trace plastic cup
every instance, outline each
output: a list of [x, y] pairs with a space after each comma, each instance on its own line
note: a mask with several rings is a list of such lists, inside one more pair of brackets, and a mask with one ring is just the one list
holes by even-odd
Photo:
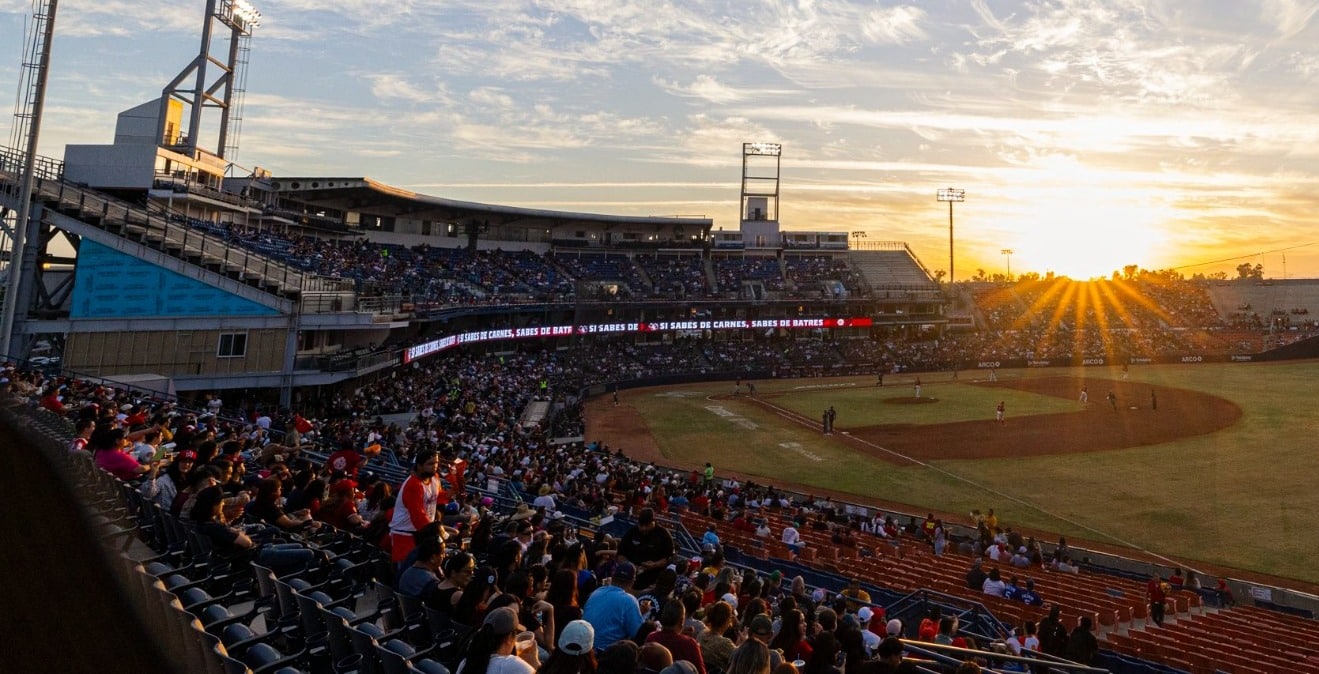
[[515, 648], [518, 656], [523, 656], [531, 649], [535, 647], [535, 635], [529, 631], [523, 631], [516, 636], [515, 641]]

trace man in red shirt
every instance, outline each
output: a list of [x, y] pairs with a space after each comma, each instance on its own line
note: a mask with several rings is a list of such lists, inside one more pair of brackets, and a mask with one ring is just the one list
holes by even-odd
[[1161, 577], [1156, 571], [1153, 575], [1147, 586], [1147, 599], [1149, 603], [1149, 615], [1156, 625], [1162, 626], [1164, 617], [1164, 605], [1166, 597], [1167, 588], [1166, 584], [1162, 581]]
[[663, 606], [660, 616], [660, 629], [651, 633], [646, 639], [646, 643], [657, 643], [667, 648], [672, 655], [674, 661], [685, 660], [693, 664], [699, 674], [707, 674], [700, 646], [696, 640], [682, 633], [686, 618], [685, 607], [680, 600], [670, 599]]
[[448, 501], [438, 474], [440, 460], [438, 454], [433, 449], [419, 451], [414, 463], [412, 472], [399, 489], [390, 526], [390, 536], [393, 562], [403, 562], [415, 546], [414, 533], [436, 519], [439, 505]]

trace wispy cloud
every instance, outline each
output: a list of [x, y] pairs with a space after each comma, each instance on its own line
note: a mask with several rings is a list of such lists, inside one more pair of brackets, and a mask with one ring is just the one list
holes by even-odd
[[[1172, 263], [1183, 248], [1188, 256], [1305, 239], [1319, 202], [1319, 0], [1200, 0], [972, 0], [967, 3], [924, 3], [896, 0], [662, 0], [638, 4], [607, 0], [346, 0], [257, 2], [265, 17], [251, 44], [241, 158], [286, 174], [366, 175], [474, 200], [632, 214], [703, 212], [735, 228], [742, 142], [783, 142], [783, 213], [785, 227], [874, 231], [876, 237], [904, 239], [940, 266], [947, 242], [930, 222], [939, 219], [932, 189], [955, 182], [971, 195], [958, 217], [965, 220], [967, 264], [996, 264], [1001, 245], [1022, 250], [1022, 262], [1105, 217], [1152, 231], [1127, 233], [1139, 258], [1112, 263]], [[56, 155], [64, 143], [110, 142], [117, 112], [151, 98], [196, 55], [202, 6], [153, 0], [65, 0], [60, 6], [43, 150]], [[0, 0], [0, 31], [18, 38], [30, 0]], [[11, 68], [0, 68], [0, 90], [15, 91], [20, 39], [0, 41], [11, 48]], [[1288, 262], [1319, 276], [1319, 250]]]

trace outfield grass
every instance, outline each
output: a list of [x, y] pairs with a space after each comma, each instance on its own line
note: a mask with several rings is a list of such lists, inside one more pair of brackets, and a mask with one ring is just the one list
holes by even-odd
[[[1315, 381], [1319, 379], [1319, 362], [1298, 363], [1147, 366], [1131, 369], [1131, 381], [1203, 391], [1231, 400], [1244, 410], [1238, 424], [1217, 433], [1157, 445], [1103, 452], [1027, 458], [931, 462], [928, 467], [894, 465], [872, 459], [767, 410], [737, 401], [706, 400], [705, 395], [725, 394], [733, 387], [722, 383], [632, 392], [638, 407], [670, 462], [686, 465], [713, 460], [715, 466], [754, 475], [777, 477], [808, 485], [955, 513], [994, 506], [1002, 521], [1091, 540], [1125, 544], [1159, 553], [1319, 583], [1319, 570], [1310, 557], [1319, 546], [1319, 528], [1314, 526], [1319, 500], [1312, 476], [1319, 473], [1319, 452], [1311, 451], [1319, 435], [1319, 419], [1307, 409]], [[825, 406], [836, 406], [839, 427], [899, 423], [936, 423], [972, 419], [992, 419], [996, 400], [1006, 399], [1010, 419], [1017, 410], [1056, 411], [1075, 408], [1071, 401], [1009, 390], [962, 386], [969, 377], [964, 371], [962, 383], [950, 383], [948, 374], [924, 375], [922, 395], [939, 399], [938, 405], [877, 404], [881, 397], [912, 395], [909, 378], [886, 377], [884, 389], [875, 389], [873, 378], [790, 380], [756, 382], [759, 394], [783, 393], [773, 402], [817, 421]], [[1079, 375], [1080, 371], [1051, 370], [999, 371], [999, 377]], [[1119, 378], [1115, 370], [1086, 369], [1085, 376]], [[706, 407], [719, 407], [732, 416], [720, 416]]]

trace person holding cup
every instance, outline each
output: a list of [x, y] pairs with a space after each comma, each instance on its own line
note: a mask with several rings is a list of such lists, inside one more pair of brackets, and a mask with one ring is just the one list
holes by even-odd
[[466, 656], [458, 667], [457, 674], [533, 674], [541, 666], [533, 634], [524, 630], [519, 623], [516, 611], [512, 607], [506, 606], [489, 611], [482, 625], [472, 637]]

